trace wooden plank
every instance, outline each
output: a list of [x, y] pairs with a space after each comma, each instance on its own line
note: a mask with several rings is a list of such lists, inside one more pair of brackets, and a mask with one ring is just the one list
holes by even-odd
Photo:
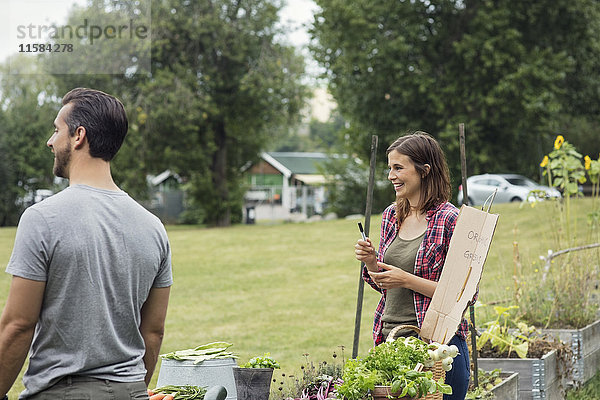
[[595, 352], [596, 350], [600, 348], [600, 320], [599, 320], [591, 324], [581, 330], [582, 338], [582, 352], [584, 357]]
[[596, 349], [600, 348], [600, 319], [581, 329], [543, 329], [542, 333], [551, 335], [568, 344], [572, 344], [576, 336], [577, 338], [577, 332], [580, 332], [583, 340], [581, 346], [583, 356], [584, 355], [593, 353]]
[[495, 397], [495, 400], [519, 400], [519, 377], [518, 373], [501, 373], [500, 375], [503, 380], [501, 383], [495, 386], [491, 390]]
[[519, 400], [527, 400], [542, 399], [549, 400], [564, 400], [564, 395], [560, 388], [559, 381], [554, 381], [551, 386], [547, 387], [544, 391], [534, 393], [533, 391], [529, 390], [525, 390], [521, 387], [519, 387]]
[[593, 353], [585, 355], [583, 359], [583, 383], [585, 383], [595, 376], [595, 375], [600, 369], [600, 347], [593, 352]]
[[560, 383], [557, 379], [549, 386], [548, 386], [544, 392], [544, 398], [547, 400], [564, 400], [564, 392], [565, 391], [561, 390]]
[[528, 391], [521, 388], [520, 387], [519, 396], [519, 400], [532, 400], [533, 398], [533, 394], [531, 390]]
[[548, 334], [568, 344], [572, 344], [573, 338], [572, 340], [574, 333], [578, 331], [575, 329], [543, 329], [541, 334]]
[[532, 369], [531, 365], [532, 361], [531, 359], [517, 359], [495, 358], [478, 358], [479, 366], [482, 369], [486, 371], [491, 371], [495, 369], [500, 369], [502, 372], [519, 373], [519, 385], [522, 391], [525, 388], [531, 392], [532, 386]]
[[544, 362], [544, 382], [542, 388], [547, 388], [551, 386], [554, 382], [560, 380], [557, 371], [557, 356], [555, 350], [543, 356], [541, 360]]

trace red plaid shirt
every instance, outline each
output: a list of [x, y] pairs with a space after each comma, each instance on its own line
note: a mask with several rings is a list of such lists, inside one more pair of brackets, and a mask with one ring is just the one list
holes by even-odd
[[[426, 216], [428, 223], [424, 239], [418, 251], [414, 269], [415, 275], [430, 280], [438, 281], [440, 277], [448, 249], [450, 240], [454, 229], [459, 211], [455, 206], [447, 202], [427, 211]], [[397, 236], [398, 228], [394, 203], [384, 210], [382, 215], [381, 234], [378, 255], [378, 261], [383, 262], [385, 252]], [[373, 330], [373, 337], [376, 346], [385, 340], [382, 334], [382, 323], [381, 319], [385, 306], [386, 290], [378, 287], [370, 277], [366, 265], [363, 270], [363, 279], [376, 290], [382, 293], [381, 299], [375, 311]], [[414, 291], [414, 302], [418, 326], [420, 328], [430, 303], [432, 299]], [[456, 334], [465, 339], [467, 335], [468, 325], [467, 321], [463, 319]]]

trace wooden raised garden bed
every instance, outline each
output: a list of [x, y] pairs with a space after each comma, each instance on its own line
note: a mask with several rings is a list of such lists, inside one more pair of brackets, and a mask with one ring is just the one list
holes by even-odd
[[500, 369], [504, 372], [509, 372], [518, 373], [519, 400], [563, 400], [561, 388], [561, 378], [557, 372], [557, 361], [556, 350], [552, 350], [541, 358], [537, 359], [529, 358], [522, 359], [518, 358], [478, 358], [478, 367], [484, 370]]
[[600, 320], [598, 320], [582, 329], [544, 329], [542, 333], [551, 335], [570, 345], [573, 352], [573, 381], [579, 384], [585, 383], [593, 377], [597, 373], [600, 368]]
[[519, 378], [518, 373], [514, 372], [511, 373], [507, 372], [503, 372], [499, 375], [502, 379], [502, 382], [496, 385], [490, 390], [494, 395], [494, 400], [519, 400]]

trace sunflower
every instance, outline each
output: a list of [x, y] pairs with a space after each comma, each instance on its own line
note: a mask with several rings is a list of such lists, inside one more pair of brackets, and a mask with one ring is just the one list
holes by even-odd
[[591, 159], [587, 154], [584, 158], [584, 162], [585, 170], [590, 170], [591, 168]]
[[560, 149], [560, 148], [564, 142], [564, 138], [562, 135], [558, 135], [555, 140], [554, 147], [556, 150]]
[[544, 168], [545, 167], [548, 165], [549, 161], [549, 159], [547, 155], [543, 157], [543, 159], [541, 163], [540, 162], [540, 167]]

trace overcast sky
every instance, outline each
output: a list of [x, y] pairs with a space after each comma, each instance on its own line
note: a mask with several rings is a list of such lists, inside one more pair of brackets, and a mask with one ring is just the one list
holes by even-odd
[[[28, 26], [29, 24], [42, 25], [56, 24], [59, 26], [65, 24], [68, 12], [74, 4], [84, 5], [86, 0], [0, 0], [0, 62], [4, 61], [6, 57], [17, 52], [20, 44], [27, 43], [22, 40], [17, 39], [16, 27], [20, 25]], [[282, 23], [290, 28], [287, 37], [290, 43], [301, 48], [304, 55], [309, 58], [308, 52], [305, 48], [309, 40], [305, 27], [311, 21], [313, 13], [317, 7], [313, 0], [287, 0], [286, 6], [282, 9], [280, 14]]]
[[6, 57], [19, 51], [18, 45], [26, 42], [17, 40], [16, 27], [20, 25], [28, 26], [29, 24], [42, 25], [49, 25], [53, 23], [60, 25], [65, 23], [67, 14], [70, 8], [75, 4], [84, 4], [85, 0], [0, 0], [0, 34], [0, 61], [4, 61]]

